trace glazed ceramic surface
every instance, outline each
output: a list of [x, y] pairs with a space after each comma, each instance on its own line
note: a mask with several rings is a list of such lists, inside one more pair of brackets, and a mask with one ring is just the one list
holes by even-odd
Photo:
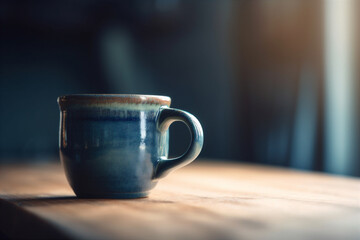
[[[154, 187], [158, 179], [175, 169], [186, 165], [195, 159], [201, 151], [203, 140], [203, 132], [200, 124], [194, 116], [184, 111], [170, 108], [170, 98], [164, 96], [142, 95], [97, 95], [86, 94], [82, 95], [71, 95], [59, 97], [58, 101], [60, 108], [60, 158], [64, 167], [67, 178], [77, 197], [115, 198], [133, 198], [147, 196], [150, 189]], [[169, 144], [168, 128], [173, 121], [182, 121], [189, 127], [192, 137], [190, 146], [186, 153], [180, 157], [173, 159], [167, 159]]]

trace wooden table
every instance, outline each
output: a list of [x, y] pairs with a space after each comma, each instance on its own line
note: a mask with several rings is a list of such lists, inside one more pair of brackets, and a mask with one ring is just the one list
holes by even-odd
[[327, 175], [260, 166], [219, 162], [198, 162], [173, 173], [161, 181], [148, 198], [131, 200], [101, 199], [77, 199], [68, 185], [60, 164], [0, 165], [0, 232], [7, 237], [91, 239], [154, 239], [158, 240], [191, 239], [312, 239], [360, 239], [360, 179]]

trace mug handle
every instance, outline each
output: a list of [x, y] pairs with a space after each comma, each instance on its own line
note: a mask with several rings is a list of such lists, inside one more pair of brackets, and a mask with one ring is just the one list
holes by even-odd
[[152, 179], [158, 179], [166, 176], [170, 172], [185, 166], [195, 160], [200, 153], [203, 145], [203, 130], [201, 125], [197, 118], [191, 114], [185, 111], [173, 108], [164, 107], [160, 109], [160, 112], [158, 116], [157, 123], [158, 128], [161, 134], [165, 134], [168, 129], [172, 123], [176, 121], [180, 121], [185, 123], [189, 129], [191, 134], [191, 142], [187, 150], [184, 154], [179, 157], [171, 159], [168, 159], [164, 157], [160, 157]]

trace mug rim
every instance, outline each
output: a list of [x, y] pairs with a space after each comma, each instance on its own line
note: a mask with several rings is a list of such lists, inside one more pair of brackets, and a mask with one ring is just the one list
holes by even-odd
[[171, 98], [167, 96], [159, 95], [135, 94], [69, 94], [58, 97], [58, 101], [59, 105], [76, 104], [96, 104], [105, 103], [139, 104], [148, 104], [163, 105], [170, 106], [171, 102]]

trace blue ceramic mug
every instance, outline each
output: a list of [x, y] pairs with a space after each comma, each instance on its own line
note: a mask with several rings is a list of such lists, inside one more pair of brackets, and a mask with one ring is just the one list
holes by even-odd
[[[60, 108], [60, 157], [69, 183], [78, 197], [91, 198], [132, 198], [145, 197], [156, 184], [159, 179], [165, 176], [170, 172], [186, 165], [193, 161], [200, 153], [203, 143], [203, 130], [198, 120], [191, 114], [181, 110], [170, 108], [171, 98], [163, 96], [146, 95], [98, 94], [79, 94], [59, 97], [58, 101]], [[175, 121], [182, 121], [187, 125], [192, 135], [192, 139], [189, 148], [182, 156], [172, 159], [168, 159], [169, 138], [168, 127]]]

